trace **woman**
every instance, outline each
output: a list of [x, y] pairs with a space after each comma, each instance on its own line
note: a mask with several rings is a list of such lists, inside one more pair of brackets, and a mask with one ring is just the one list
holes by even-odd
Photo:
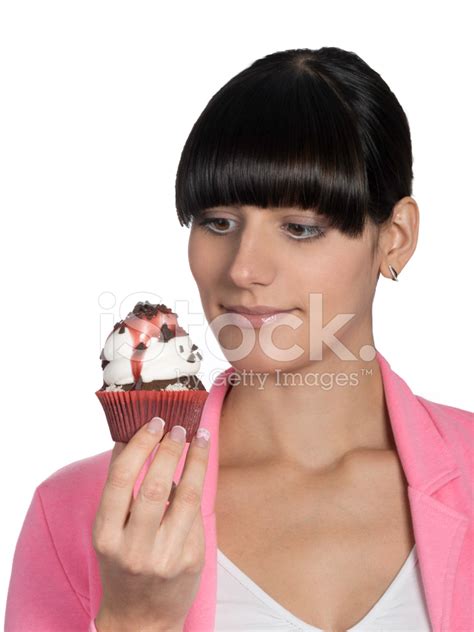
[[[260, 59], [228, 82], [211, 100], [191, 131], [181, 158], [176, 183], [179, 222], [190, 225], [189, 260], [207, 319], [232, 365], [214, 381], [201, 421], [212, 434], [203, 459], [194, 444], [182, 452], [165, 436], [169, 490], [176, 464], [177, 489], [169, 510], [175, 530], [181, 525], [176, 500], [193, 477], [202, 484], [202, 523], [188, 510], [186, 534], [179, 534], [182, 557], [199, 548], [203, 562], [188, 572], [154, 574], [123, 568], [100, 548], [100, 573], [92, 539], [92, 523], [104, 525], [112, 492], [107, 485], [99, 511], [100, 493], [114, 458], [133, 473], [120, 497], [124, 508], [143, 481], [165, 470], [165, 450], [159, 467], [143, 461], [158, 441], [142, 428], [127, 446], [65, 467], [38, 486], [17, 546], [7, 607], [6, 630], [67, 630], [99, 629], [221, 630], [412, 630], [457, 631], [474, 629], [472, 605], [473, 539], [472, 492], [473, 414], [415, 396], [376, 349], [372, 329], [372, 302], [380, 274], [396, 281], [416, 248], [420, 215], [412, 193], [412, 158], [409, 126], [401, 106], [384, 81], [355, 54], [336, 48], [285, 50]], [[134, 497], [129, 515], [136, 528], [144, 505]], [[162, 535], [166, 520], [149, 524]]]

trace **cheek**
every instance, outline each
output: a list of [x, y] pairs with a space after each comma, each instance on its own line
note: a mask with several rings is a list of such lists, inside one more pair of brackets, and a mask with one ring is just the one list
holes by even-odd
[[197, 282], [202, 273], [201, 270], [202, 259], [200, 256], [199, 240], [193, 228], [191, 230], [188, 243], [188, 261], [191, 272], [194, 278]]
[[371, 306], [373, 297], [371, 276], [370, 259], [368, 251], [358, 242], [357, 246], [347, 251], [341, 259], [337, 276], [334, 280], [333, 289], [329, 291], [330, 300], [328, 307], [328, 316], [332, 317], [339, 313], [354, 314], [353, 318], [346, 325], [349, 329], [356, 324], [359, 319], [364, 319]]
[[209, 311], [213, 302], [213, 293], [219, 286], [219, 258], [214, 249], [209, 247], [206, 238], [201, 235], [196, 231], [193, 235], [192, 231], [188, 243], [188, 260], [190, 269], [197, 286], [200, 296], [202, 305], [205, 315], [208, 320], [213, 316]]
[[200, 290], [206, 286], [211, 284], [212, 278], [215, 275], [216, 269], [215, 261], [213, 261], [213, 250], [206, 245], [204, 237], [195, 230], [190, 235], [188, 246], [188, 259], [191, 272]]
[[371, 279], [370, 259], [369, 254], [360, 242], [352, 242], [346, 240], [340, 244], [332, 244], [331, 249], [314, 258], [314, 262], [301, 266], [301, 270], [295, 287], [299, 287], [303, 294], [301, 304], [306, 306], [308, 316], [310, 308], [310, 293], [322, 295], [314, 298], [312, 304], [317, 310], [321, 305], [323, 325], [338, 314], [347, 313], [354, 313], [355, 317], [365, 310], [370, 299]]

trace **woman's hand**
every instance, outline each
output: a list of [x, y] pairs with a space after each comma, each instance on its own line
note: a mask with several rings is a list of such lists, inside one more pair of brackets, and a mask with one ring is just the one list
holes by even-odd
[[[140, 428], [127, 444], [117, 442], [113, 450], [107, 479], [93, 527], [93, 545], [99, 561], [103, 593], [100, 609], [95, 621], [98, 632], [123, 631], [157, 632], [163, 630], [182, 630], [185, 619], [196, 594], [204, 562], [205, 543], [201, 509], [202, 489], [208, 462], [209, 450], [208, 441], [203, 446], [194, 438], [190, 444], [180, 481], [173, 491], [173, 496], [167, 508], [167, 504], [172, 488], [172, 479], [184, 447], [185, 433], [183, 428], [180, 442], [172, 439], [175, 432], [179, 434], [179, 427], [163, 436], [163, 428], [159, 428], [157, 434], [150, 433], [146, 425]], [[134, 501], [133, 488], [144, 462], [160, 441], [160, 445]]]

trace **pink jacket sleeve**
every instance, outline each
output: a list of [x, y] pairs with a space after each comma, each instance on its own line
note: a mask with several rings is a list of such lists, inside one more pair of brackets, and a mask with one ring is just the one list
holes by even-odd
[[7, 599], [5, 621], [5, 632], [89, 632], [96, 632], [95, 625], [69, 580], [59, 557], [48, 526], [39, 489], [36, 488], [18, 539], [14, 555]]

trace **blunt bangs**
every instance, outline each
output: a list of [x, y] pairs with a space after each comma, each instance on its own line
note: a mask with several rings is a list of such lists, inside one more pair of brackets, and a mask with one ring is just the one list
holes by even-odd
[[180, 224], [186, 226], [204, 210], [219, 206], [250, 205], [265, 208], [291, 207], [314, 210], [327, 218], [331, 226], [352, 237], [360, 236], [368, 219], [378, 225], [390, 218], [393, 205], [403, 196], [411, 194], [411, 146], [408, 125], [403, 111], [385, 82], [357, 56], [337, 48], [324, 48], [317, 51], [299, 49], [275, 53], [259, 60], [233, 78], [214, 95], [194, 125], [183, 149], [176, 177], [176, 207]]

